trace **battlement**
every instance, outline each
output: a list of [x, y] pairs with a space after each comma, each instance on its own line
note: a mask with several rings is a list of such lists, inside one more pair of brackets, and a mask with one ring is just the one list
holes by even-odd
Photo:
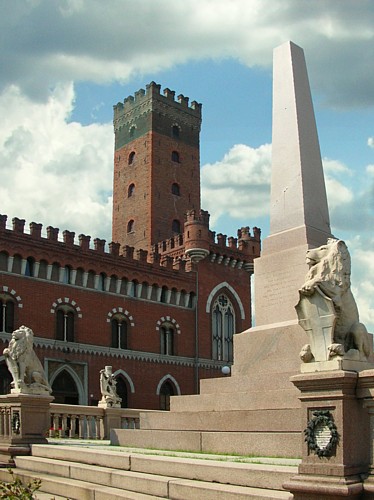
[[[60, 229], [48, 225], [46, 229], [46, 236], [42, 235], [42, 224], [33, 222], [29, 224], [29, 233], [25, 232], [25, 220], [15, 217], [12, 220], [12, 229], [6, 228], [8, 216], [0, 213], [0, 237], [6, 234], [10, 249], [12, 246], [12, 235], [20, 242], [19, 238], [23, 239], [29, 248], [31, 238], [35, 244], [35, 254], [40, 251], [40, 243], [44, 245], [44, 250], [48, 249], [45, 245], [53, 245], [54, 253], [57, 246], [64, 255], [61, 259], [65, 262], [69, 261], [73, 264], [74, 259], [77, 259], [77, 252], [89, 252], [93, 255], [96, 254], [99, 259], [116, 259], [116, 265], [126, 262], [127, 263], [133, 262], [137, 267], [141, 264], [152, 266], [155, 270], [161, 267], [170, 269], [176, 271], [185, 271], [185, 265], [180, 259], [180, 254], [172, 259], [167, 259], [162, 257], [163, 251], [180, 246], [183, 242], [183, 235], [178, 235], [171, 241], [155, 245], [151, 252], [144, 250], [135, 248], [127, 245], [123, 247], [117, 242], [110, 242], [108, 245], [108, 253], [105, 248], [106, 244], [106, 240], [99, 238], [93, 239], [93, 249], [91, 246], [91, 235], [78, 234], [78, 244], [75, 243], [75, 232], [64, 230], [60, 239]], [[25, 258], [30, 257], [36, 257], [33, 255], [26, 255]]]
[[192, 101], [189, 107], [189, 98], [181, 94], [180, 93], [175, 101], [175, 91], [165, 88], [162, 96], [161, 91], [161, 86], [153, 81], [146, 86], [146, 90], [140, 89], [133, 94], [125, 98], [123, 102], [119, 102], [113, 106], [114, 112], [114, 122], [126, 113], [133, 110], [137, 107], [143, 105], [148, 101], [154, 100], [163, 103], [167, 102], [172, 103], [175, 108], [179, 108], [200, 119], [201, 119], [201, 115], [202, 105], [196, 101]]
[[185, 222], [188, 223], [192, 223], [197, 222], [209, 227], [209, 223], [210, 215], [207, 211], [203, 210], [190, 210], [186, 212], [185, 217]]

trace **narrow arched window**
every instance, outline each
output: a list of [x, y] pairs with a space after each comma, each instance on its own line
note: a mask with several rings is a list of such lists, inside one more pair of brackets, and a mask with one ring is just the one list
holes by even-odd
[[25, 274], [25, 276], [29, 276], [30, 277], [34, 276], [35, 263], [35, 259], [31, 257], [28, 257], [26, 261]]
[[172, 151], [172, 153], [171, 158], [173, 162], [180, 163], [180, 156], [178, 152], [176, 151]]
[[175, 355], [175, 329], [173, 325], [168, 323], [164, 323], [160, 329], [160, 339], [161, 347], [160, 352], [164, 355]]
[[135, 184], [133, 183], [129, 185], [128, 190], [128, 197], [130, 197], [134, 195], [135, 189]]
[[134, 163], [135, 159], [135, 157], [136, 153], [133, 151], [129, 154], [128, 161], [128, 165], [132, 165]]
[[181, 232], [181, 224], [179, 220], [175, 219], [174, 219], [172, 223], [172, 232], [175, 234], [180, 234]]
[[13, 300], [5, 294], [0, 296], [0, 331], [10, 333], [14, 330], [14, 314], [15, 306]]
[[63, 283], [67, 284], [71, 284], [72, 268], [68, 265], [64, 267], [63, 282]]
[[133, 219], [132, 219], [128, 222], [127, 227], [127, 233], [131, 233], [134, 232], [135, 223]]
[[129, 129], [129, 133], [130, 137], [133, 137], [135, 134], [136, 127], [135, 126], [131, 126], [130, 131]]
[[127, 349], [128, 343], [127, 333], [128, 331], [128, 326], [127, 321], [124, 315], [117, 314], [113, 317], [111, 321], [111, 347], [121, 349]]
[[172, 130], [172, 137], [177, 139], [178, 137], [179, 139], [180, 134], [180, 130], [178, 126], [177, 125], [173, 125]]
[[213, 359], [223, 361], [233, 361], [233, 337], [235, 330], [235, 316], [233, 307], [230, 301], [226, 295], [221, 294], [214, 303], [212, 309], [212, 355]]
[[72, 308], [68, 306], [64, 306], [57, 309], [56, 314], [56, 339], [67, 342], [74, 342], [75, 338], [75, 312]]
[[180, 187], [177, 183], [173, 183], [172, 186], [171, 191], [173, 195], [180, 196]]

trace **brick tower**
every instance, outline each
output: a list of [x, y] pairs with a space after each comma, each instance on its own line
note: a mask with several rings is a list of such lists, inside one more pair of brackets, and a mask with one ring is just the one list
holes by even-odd
[[194, 101], [188, 106], [189, 99], [180, 94], [175, 102], [175, 92], [165, 89], [162, 96], [160, 92], [160, 85], [152, 82], [143, 89], [114, 106], [115, 155], [114, 164], [112, 240], [124, 246], [128, 245], [137, 249], [150, 249], [152, 245], [183, 232], [184, 226], [184, 214], [189, 210], [200, 210], [200, 179], [199, 138], [201, 122], [201, 105]]

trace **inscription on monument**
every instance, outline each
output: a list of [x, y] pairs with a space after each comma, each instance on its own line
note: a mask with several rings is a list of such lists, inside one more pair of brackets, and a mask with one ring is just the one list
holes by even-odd
[[314, 431], [315, 442], [319, 448], [323, 449], [327, 447], [330, 441], [331, 437], [331, 432], [329, 428], [326, 424], [321, 424], [317, 425]]

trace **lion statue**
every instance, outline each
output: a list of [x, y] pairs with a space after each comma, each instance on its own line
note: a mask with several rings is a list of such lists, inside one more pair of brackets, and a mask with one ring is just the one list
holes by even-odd
[[13, 331], [11, 339], [7, 348], [3, 352], [8, 368], [13, 378], [11, 393], [51, 394], [52, 390], [45, 376], [43, 367], [33, 348], [33, 331], [29, 328], [25, 326], [21, 326], [18, 330]]
[[[373, 353], [372, 340], [365, 327], [359, 320], [359, 315], [357, 306], [351, 290], [350, 276], [351, 272], [351, 262], [349, 253], [345, 242], [341, 240], [330, 238], [325, 245], [307, 251], [306, 260], [310, 268], [306, 276], [306, 280], [299, 292], [303, 295], [312, 295], [317, 287], [328, 297], [332, 300], [336, 315], [336, 321], [333, 336], [333, 343], [328, 347], [329, 357], [340, 356], [365, 361]], [[302, 351], [302, 360], [307, 350], [305, 345]]]

